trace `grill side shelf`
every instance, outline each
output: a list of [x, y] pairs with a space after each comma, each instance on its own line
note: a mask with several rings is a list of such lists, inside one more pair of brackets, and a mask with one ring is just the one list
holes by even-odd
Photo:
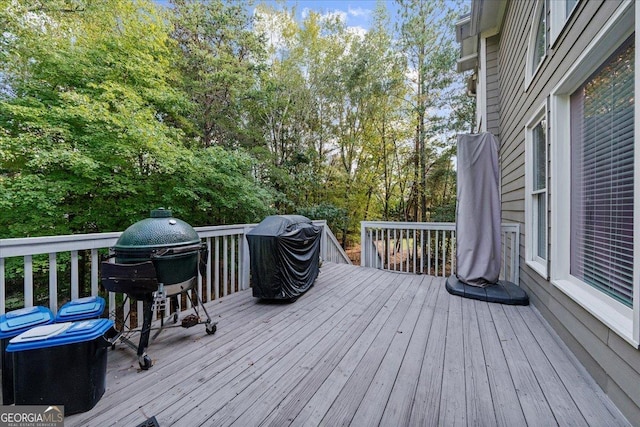
[[120, 264], [116, 263], [102, 262], [102, 284], [107, 291], [113, 292], [130, 294], [151, 293], [158, 289], [158, 282], [155, 268], [152, 261], [135, 264]]

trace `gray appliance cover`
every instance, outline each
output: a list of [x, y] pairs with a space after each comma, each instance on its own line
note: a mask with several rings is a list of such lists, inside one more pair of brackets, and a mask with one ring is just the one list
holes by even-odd
[[499, 189], [498, 140], [490, 133], [458, 135], [457, 148], [457, 169], [456, 254], [457, 276], [460, 281], [473, 286], [485, 287], [498, 282], [501, 264], [501, 211]]

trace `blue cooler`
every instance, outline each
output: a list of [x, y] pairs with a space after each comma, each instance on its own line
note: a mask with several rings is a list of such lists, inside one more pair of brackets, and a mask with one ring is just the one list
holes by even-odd
[[100, 318], [105, 308], [105, 301], [102, 297], [96, 296], [91, 296], [70, 301], [62, 306], [59, 310], [56, 316], [56, 321], [57, 323]]
[[11, 354], [6, 354], [6, 349], [9, 343], [9, 340], [30, 329], [37, 326], [49, 324], [55, 320], [52, 311], [45, 307], [37, 306], [35, 307], [29, 307], [8, 312], [0, 317], [0, 338], [1, 354], [2, 380], [2, 401], [3, 405], [9, 405], [14, 403], [13, 382], [13, 359]]
[[16, 405], [64, 405], [66, 415], [88, 411], [94, 407], [105, 392], [107, 357], [107, 349], [118, 334], [114, 327], [113, 319], [92, 319], [71, 323], [59, 323], [36, 327], [10, 340], [7, 350], [8, 354], [13, 354], [14, 366], [14, 399]]

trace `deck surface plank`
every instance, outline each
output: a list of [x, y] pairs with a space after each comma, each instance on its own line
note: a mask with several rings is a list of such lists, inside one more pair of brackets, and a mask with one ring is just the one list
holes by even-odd
[[326, 263], [313, 288], [292, 304], [267, 304], [254, 299], [248, 289], [205, 304], [219, 330], [212, 337], [205, 334], [203, 325], [187, 329], [173, 327], [162, 332], [147, 350], [155, 364], [149, 371], [140, 371], [133, 350], [121, 344], [109, 352], [106, 393], [91, 411], [65, 417], [66, 426], [136, 425], [155, 415], [160, 425], [193, 426], [378, 425], [383, 426], [434, 425], [552, 425], [557, 424], [630, 425], [533, 307], [509, 307], [450, 296], [444, 288], [444, 278], [387, 272], [375, 269]]
[[446, 335], [450, 297], [444, 287], [444, 283], [439, 279], [434, 279], [434, 284], [438, 289], [437, 301], [434, 313], [433, 321], [423, 357], [422, 367], [420, 371], [410, 418], [409, 425], [434, 426], [438, 424], [440, 406], [445, 353]]
[[502, 305], [492, 304], [490, 309], [498, 334], [511, 376], [513, 380], [518, 398], [528, 425], [551, 426], [558, 425], [559, 420], [555, 419], [549, 403], [549, 397], [545, 395], [540, 386], [532, 367], [529, 363], [526, 356], [527, 351], [521, 346]]
[[476, 301], [469, 299], [461, 299], [462, 307], [464, 352], [466, 409], [468, 425], [479, 426], [487, 426], [496, 425], [496, 421], [491, 394], [482, 340], [480, 334], [476, 309]]
[[462, 304], [462, 298], [451, 298], [449, 305], [449, 315], [446, 330], [445, 351], [440, 402], [439, 420], [437, 425], [448, 426], [465, 426], [467, 421], [466, 417], [465, 372], [465, 347], [463, 337]]
[[421, 371], [427, 343], [433, 324], [433, 319], [438, 293], [437, 287], [432, 284], [433, 277], [426, 275], [421, 286], [429, 288], [429, 293], [421, 311], [415, 327], [408, 347], [386, 405], [380, 425], [409, 425], [414, 399], [419, 377], [418, 373]]

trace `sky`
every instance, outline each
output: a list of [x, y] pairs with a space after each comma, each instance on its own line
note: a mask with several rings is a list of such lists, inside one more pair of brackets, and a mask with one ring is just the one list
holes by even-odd
[[[377, 0], [296, 0], [286, 2], [288, 6], [297, 5], [298, 18], [304, 18], [306, 12], [312, 10], [322, 14], [327, 13], [340, 13], [346, 21], [346, 25], [350, 27], [357, 27], [369, 29], [377, 3]], [[395, 0], [389, 0], [384, 2], [391, 16], [394, 14], [397, 6]], [[273, 1], [264, 1], [266, 3], [276, 3]]]
[[[346, 20], [346, 25], [350, 27], [359, 27], [366, 30], [370, 28], [372, 17], [378, 0], [286, 0], [286, 5], [288, 8], [297, 5], [297, 18], [302, 20], [308, 11], [312, 10], [322, 14], [327, 13], [340, 13]], [[397, 7], [395, 0], [385, 0], [384, 2], [391, 16], [393, 16]], [[255, 0], [254, 4], [262, 3], [273, 4], [282, 3], [282, 1], [272, 0]], [[155, 3], [165, 6], [169, 6], [169, 0], [155, 0]]]

